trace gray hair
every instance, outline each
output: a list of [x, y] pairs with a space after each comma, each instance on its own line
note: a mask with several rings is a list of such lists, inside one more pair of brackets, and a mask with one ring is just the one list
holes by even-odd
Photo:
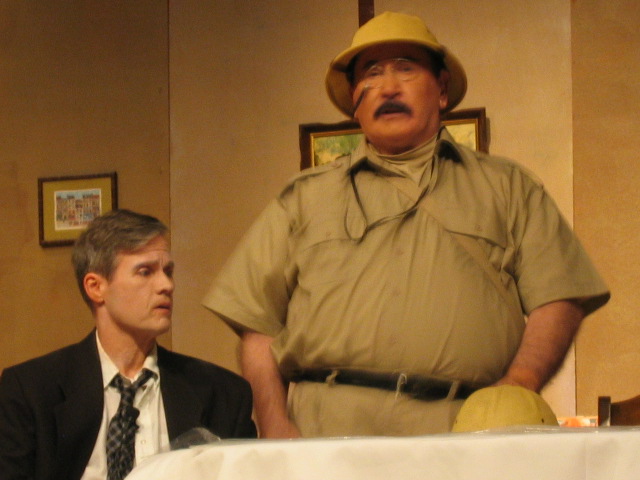
[[124, 209], [116, 209], [94, 219], [76, 241], [72, 253], [72, 262], [80, 291], [85, 302], [92, 308], [93, 304], [86, 292], [84, 286], [84, 278], [89, 273], [96, 273], [110, 280], [117, 266], [116, 258], [119, 253], [128, 252], [133, 252], [144, 246], [155, 237], [168, 234], [168, 227], [155, 217], [138, 213]]

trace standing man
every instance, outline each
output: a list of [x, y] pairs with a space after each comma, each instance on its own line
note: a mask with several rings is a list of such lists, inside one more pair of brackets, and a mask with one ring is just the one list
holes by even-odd
[[76, 242], [72, 258], [81, 294], [93, 313], [96, 329], [79, 343], [4, 370], [0, 379], [0, 476], [3, 480], [20, 479], [122, 479], [140, 461], [156, 453], [169, 450], [170, 441], [193, 428], [203, 427], [222, 438], [255, 437], [255, 427], [251, 419], [252, 403], [250, 387], [242, 378], [215, 365], [169, 351], [157, 345], [156, 338], [171, 327], [174, 285], [173, 276], [174, 265], [169, 248], [167, 227], [155, 218], [125, 210], [114, 210], [94, 220]]
[[418, 17], [384, 12], [360, 28], [349, 47], [332, 61], [325, 81], [329, 97], [340, 111], [359, 120], [366, 139], [354, 153], [329, 165], [300, 173], [258, 218], [212, 286], [203, 303], [241, 334], [243, 375], [252, 383], [259, 433], [264, 437], [424, 434], [449, 431], [463, 400], [479, 387], [510, 383], [538, 392], [559, 368], [584, 316], [605, 304], [609, 297], [608, 290], [542, 184], [510, 161], [470, 150], [457, 144], [441, 124], [441, 114], [457, 106], [466, 92], [466, 75], [458, 59], [438, 41]]

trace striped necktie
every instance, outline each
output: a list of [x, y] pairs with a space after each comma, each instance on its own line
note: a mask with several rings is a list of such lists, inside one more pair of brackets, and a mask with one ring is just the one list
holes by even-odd
[[119, 374], [114, 377], [110, 384], [120, 391], [121, 398], [118, 409], [109, 424], [106, 446], [108, 473], [108, 480], [121, 480], [132, 470], [135, 456], [135, 435], [138, 428], [136, 421], [140, 411], [133, 406], [136, 391], [154, 375], [150, 370], [144, 369], [137, 380], [131, 384]]

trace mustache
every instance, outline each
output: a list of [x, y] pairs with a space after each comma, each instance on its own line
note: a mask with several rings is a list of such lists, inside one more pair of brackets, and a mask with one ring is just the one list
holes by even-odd
[[404, 103], [400, 101], [394, 100], [387, 100], [377, 108], [374, 114], [375, 119], [376, 118], [383, 114], [388, 113], [405, 113], [410, 114], [412, 111], [410, 107]]

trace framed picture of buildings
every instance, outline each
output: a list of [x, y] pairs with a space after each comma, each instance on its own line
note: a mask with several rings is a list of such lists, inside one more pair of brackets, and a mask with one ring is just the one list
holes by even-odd
[[39, 237], [40, 245], [44, 247], [67, 245], [71, 245], [80, 234], [94, 218], [117, 207], [117, 175], [114, 171], [110, 173], [76, 176], [38, 178], [39, 227]]

